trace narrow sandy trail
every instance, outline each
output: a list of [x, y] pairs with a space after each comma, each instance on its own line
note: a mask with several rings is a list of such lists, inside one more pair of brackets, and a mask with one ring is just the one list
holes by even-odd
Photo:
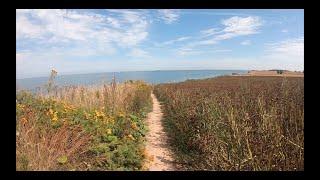
[[167, 142], [168, 137], [164, 131], [161, 120], [163, 115], [161, 111], [161, 106], [159, 102], [153, 93], [151, 95], [153, 103], [153, 111], [149, 113], [147, 119], [147, 123], [149, 130], [149, 131], [146, 137], [147, 141], [146, 146], [146, 150], [149, 157], [149, 161], [147, 164], [148, 170], [153, 171], [170, 171], [174, 170], [173, 160], [172, 156], [172, 152], [170, 151], [169, 146]]

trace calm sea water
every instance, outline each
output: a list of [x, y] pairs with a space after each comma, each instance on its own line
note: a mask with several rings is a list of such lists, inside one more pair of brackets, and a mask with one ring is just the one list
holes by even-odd
[[[91, 85], [111, 82], [113, 76], [114, 74], [117, 82], [123, 82], [127, 80], [143, 80], [149, 83], [153, 84], [173, 82], [179, 82], [184, 81], [190, 79], [200, 79], [214, 77], [224, 75], [230, 75], [233, 73], [245, 73], [248, 71], [242, 70], [174, 70], [170, 71], [148, 71], [116, 72], [85, 74], [65, 75], [61, 75], [56, 77], [55, 82], [58, 86], [79, 85]], [[47, 83], [49, 77], [39, 77], [37, 78], [33, 78], [17, 79], [16, 81], [17, 89], [24, 89], [33, 90], [38, 87], [42, 86]]]

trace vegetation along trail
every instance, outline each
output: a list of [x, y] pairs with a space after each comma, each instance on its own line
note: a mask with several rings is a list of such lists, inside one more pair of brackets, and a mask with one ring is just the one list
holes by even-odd
[[149, 157], [149, 161], [147, 166], [150, 171], [170, 171], [174, 170], [172, 154], [167, 143], [167, 139], [168, 139], [166, 134], [164, 131], [161, 121], [163, 115], [161, 111], [161, 106], [159, 102], [153, 93], [151, 93], [152, 100], [153, 104], [153, 108], [152, 112], [149, 113], [147, 119], [147, 124], [149, 128], [149, 130], [146, 140], [147, 138], [146, 150]]

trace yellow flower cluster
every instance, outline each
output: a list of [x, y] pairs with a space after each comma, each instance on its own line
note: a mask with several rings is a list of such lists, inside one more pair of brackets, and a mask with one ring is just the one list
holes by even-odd
[[135, 139], [130, 133], [127, 137], [132, 140], [136, 140]]
[[22, 109], [26, 106], [22, 104], [17, 104], [17, 108], [18, 108]]
[[114, 119], [115, 121], [114, 117], [109, 117], [108, 120], [109, 123], [114, 124]]
[[56, 122], [58, 120], [57, 113], [58, 112], [55, 112], [52, 118], [52, 121]]
[[107, 133], [108, 135], [112, 134], [112, 129], [107, 129]]
[[49, 113], [53, 122], [59, 121], [58, 120], [58, 118], [57, 113], [59, 112], [55, 112], [51, 109], [49, 109]]
[[109, 123], [113, 124], [115, 119], [113, 116], [106, 114], [105, 113], [102, 108], [102, 110], [93, 110], [95, 111], [91, 114], [85, 111], [84, 110], [84, 115], [85, 119], [89, 120], [92, 119], [96, 121], [98, 121], [98, 120], [105, 123]]
[[96, 110], [95, 111], [95, 116], [98, 118], [104, 118], [105, 116], [104, 112]]
[[118, 116], [122, 118], [126, 117], [125, 116], [125, 113], [121, 112], [119, 112]]
[[62, 102], [63, 105], [65, 110], [64, 111], [66, 112], [74, 110], [76, 108], [72, 105], [68, 104], [64, 102]]

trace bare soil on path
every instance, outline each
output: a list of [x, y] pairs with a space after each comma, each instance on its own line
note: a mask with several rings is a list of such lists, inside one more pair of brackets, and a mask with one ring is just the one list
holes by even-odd
[[173, 155], [170, 149], [169, 148], [168, 141], [167, 143], [168, 138], [166, 134], [162, 125], [162, 117], [163, 115], [161, 111], [161, 106], [159, 102], [153, 93], [151, 95], [153, 103], [153, 111], [148, 114], [146, 122], [149, 129], [149, 131], [146, 137], [147, 142], [146, 143], [146, 150], [148, 158], [147, 166], [148, 170], [153, 171], [171, 171], [175, 170], [172, 156]]

